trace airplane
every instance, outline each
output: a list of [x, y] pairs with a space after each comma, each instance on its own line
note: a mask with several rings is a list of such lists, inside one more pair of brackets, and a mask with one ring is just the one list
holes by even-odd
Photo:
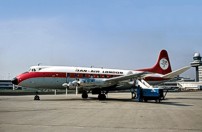
[[[108, 69], [103, 68], [85, 67], [81, 67], [59, 66], [32, 66], [28, 72], [25, 72], [19, 75], [12, 80], [12, 84], [24, 87], [40, 89], [65, 89], [65, 87], [69, 89], [76, 89], [76, 90], [80, 89], [82, 92], [82, 98], [84, 99], [88, 98], [88, 93], [97, 94], [99, 100], [106, 100], [106, 95], [109, 91], [120, 90], [125, 90], [133, 88], [137, 85], [137, 81], [141, 82], [145, 85], [149, 87], [152, 85], [160, 83], [171, 79], [175, 77], [184, 72], [190, 68], [190, 66], [186, 66], [175, 71], [172, 71], [170, 61], [166, 50], [161, 50], [158, 58], [156, 63], [153, 67], [135, 70]], [[36, 93], [35, 99], [39, 101], [39, 97]]]

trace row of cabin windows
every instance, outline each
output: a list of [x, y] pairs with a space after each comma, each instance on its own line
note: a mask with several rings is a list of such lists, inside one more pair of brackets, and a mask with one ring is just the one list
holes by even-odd
[[106, 75], [92, 74], [78, 74], [70, 73], [72, 74], [68, 73], [67, 72], [67, 77], [71, 77], [80, 78], [110, 78], [118, 76], [119, 75]]
[[[93, 74], [81, 74], [71, 73], [67, 73], [67, 77], [71, 77], [74, 78], [72, 77], [77, 78], [110, 78], [120, 76], [118, 75], [107, 75]], [[31, 69], [32, 72], [35, 72], [37, 70], [35, 69]]]

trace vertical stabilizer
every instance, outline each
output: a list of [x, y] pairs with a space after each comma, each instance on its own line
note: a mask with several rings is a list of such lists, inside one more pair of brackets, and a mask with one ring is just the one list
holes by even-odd
[[160, 54], [159, 55], [158, 59], [155, 65], [151, 68], [140, 69], [137, 71], [145, 71], [155, 73], [163, 74], [167, 74], [171, 72], [172, 72], [171, 66], [167, 51], [165, 50], [161, 50]]

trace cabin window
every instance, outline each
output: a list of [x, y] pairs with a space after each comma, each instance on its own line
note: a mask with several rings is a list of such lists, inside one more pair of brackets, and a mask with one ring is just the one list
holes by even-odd
[[90, 78], [93, 78], [93, 75], [91, 73]]
[[67, 73], [67, 77], [70, 77], [70, 73]]
[[78, 74], [75, 74], [76, 79], [78, 76]]
[[83, 78], [87, 77], [85, 76], [87, 75], [83, 74]]

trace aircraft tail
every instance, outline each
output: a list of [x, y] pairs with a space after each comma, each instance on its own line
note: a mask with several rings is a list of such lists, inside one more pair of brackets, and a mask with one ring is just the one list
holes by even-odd
[[140, 69], [137, 71], [145, 71], [149, 72], [162, 74], [164, 75], [169, 73], [172, 72], [172, 71], [171, 67], [170, 62], [167, 51], [165, 50], [161, 50], [160, 54], [159, 55], [158, 59], [155, 65], [151, 68]]

